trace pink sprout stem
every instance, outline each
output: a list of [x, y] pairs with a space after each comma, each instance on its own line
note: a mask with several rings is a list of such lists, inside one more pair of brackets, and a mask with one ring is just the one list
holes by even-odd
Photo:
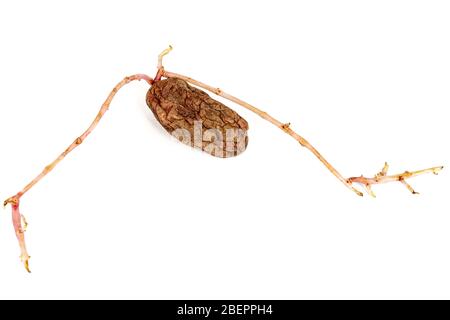
[[55, 166], [65, 158], [70, 152], [83, 143], [86, 138], [96, 127], [101, 119], [108, 109], [116, 93], [125, 85], [135, 80], [144, 80], [151, 85], [155, 82], [150, 76], [142, 74], [138, 74], [126, 77], [114, 87], [101, 107], [97, 115], [89, 127], [66, 148], [57, 158], [43, 169], [41, 173], [28, 183], [23, 189], [13, 196], [10, 197], [4, 201], [4, 206], [10, 204], [12, 208], [12, 216], [13, 224], [20, 248], [21, 252], [21, 259], [27, 271], [30, 272], [29, 263], [30, 256], [28, 254], [26, 247], [24, 234], [26, 229], [26, 222], [19, 209], [21, 197], [27, 192], [51, 171], [53, 170]]

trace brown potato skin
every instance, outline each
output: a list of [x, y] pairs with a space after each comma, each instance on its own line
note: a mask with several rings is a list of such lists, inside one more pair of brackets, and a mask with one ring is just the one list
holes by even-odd
[[[217, 157], [229, 157], [237, 155], [244, 151], [247, 147], [248, 141], [247, 133], [248, 129], [248, 125], [247, 121], [234, 111], [220, 102], [213, 99], [205, 92], [190, 85], [186, 81], [176, 78], [169, 78], [162, 80], [156, 81], [148, 91], [146, 99], [147, 104], [161, 125], [171, 134], [178, 129], [186, 129], [194, 138], [194, 121], [201, 121], [202, 132], [206, 132], [209, 129], [215, 129], [223, 136], [223, 151], [216, 152], [212, 152], [207, 151], [209, 146], [216, 140], [210, 136], [201, 136], [201, 149]], [[227, 129], [239, 129], [241, 144], [234, 139], [227, 137]], [[194, 147], [194, 141], [184, 142]], [[227, 145], [226, 140], [229, 141]]]

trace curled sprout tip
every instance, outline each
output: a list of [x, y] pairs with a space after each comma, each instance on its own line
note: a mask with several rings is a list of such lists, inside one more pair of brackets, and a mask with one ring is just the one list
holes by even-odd
[[162, 64], [162, 60], [164, 56], [171, 52], [173, 49], [173, 48], [170, 44], [169, 47], [164, 50], [159, 54], [158, 59], [158, 66], [157, 64], [158, 70], [163, 68]]
[[22, 261], [25, 268], [28, 273], [32, 273], [31, 272], [29, 265], [29, 259], [31, 258], [30, 256], [26, 257], [21, 256], [21, 261]]
[[439, 166], [441, 167], [435, 167], [433, 171], [432, 172], [433, 174], [438, 175], [439, 172], [444, 169], [444, 166]]

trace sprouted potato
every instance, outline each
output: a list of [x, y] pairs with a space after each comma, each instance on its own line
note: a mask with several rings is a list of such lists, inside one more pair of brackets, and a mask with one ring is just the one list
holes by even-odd
[[372, 177], [361, 176], [346, 178], [337, 171], [307, 140], [291, 129], [290, 123], [284, 123], [252, 105], [221, 90], [186, 76], [167, 71], [163, 67], [162, 58], [172, 50], [171, 46], [159, 55], [156, 76], [152, 78], [144, 74], [138, 74], [126, 77], [115, 86], [101, 107], [97, 115], [89, 127], [78, 137], [51, 163], [44, 168], [42, 172], [17, 193], [4, 201], [4, 206], [11, 205], [13, 224], [21, 252], [21, 259], [27, 271], [30, 272], [29, 263], [30, 257], [27, 252], [24, 235], [27, 225], [25, 218], [20, 211], [20, 201], [23, 196], [73, 150], [84, 142], [87, 136], [94, 130], [109, 107], [116, 93], [125, 85], [136, 80], [145, 80], [151, 87], [148, 92], [146, 101], [155, 116], [164, 128], [182, 142], [218, 157], [229, 157], [238, 155], [247, 148], [248, 139], [247, 135], [248, 127], [247, 121], [230, 108], [211, 98], [208, 94], [194, 86], [204, 89], [235, 103], [255, 113], [279, 128], [296, 140], [300, 145], [310, 150], [341, 183], [360, 197], [364, 194], [353, 185], [356, 183], [363, 187], [369, 195], [375, 197], [371, 185], [397, 181], [401, 183], [413, 194], [418, 194], [406, 180], [412, 177], [425, 173], [437, 174], [444, 167], [440, 166], [414, 171], [406, 171], [402, 173], [391, 175], [387, 175], [388, 167], [387, 162], [380, 172]]

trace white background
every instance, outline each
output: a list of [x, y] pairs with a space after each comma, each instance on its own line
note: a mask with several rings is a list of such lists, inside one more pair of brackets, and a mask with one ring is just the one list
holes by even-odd
[[[0, 214], [0, 298], [288, 298], [450, 298], [450, 238], [449, 173], [445, 169], [440, 176], [426, 175], [409, 181], [421, 194], [414, 197], [399, 183], [373, 187], [378, 198], [356, 197], [328, 172], [317, 159], [280, 130], [245, 109], [227, 102], [250, 122], [248, 150], [237, 158], [220, 159], [192, 150], [171, 138], [158, 124], [144, 102], [148, 84], [136, 81], [122, 89], [93, 135], [22, 199], [22, 210], [30, 224], [27, 236], [33, 274], [29, 275], [23, 270], [8, 208]], [[1, 50], [0, 55], [0, 195], [2, 200], [18, 191], [88, 126], [112, 87], [126, 75], [137, 73], [155, 74], [157, 54], [171, 43], [175, 49], [165, 60], [166, 69], [187, 75], [220, 88], [259, 107], [291, 126], [320, 150], [344, 176], [375, 174], [387, 160], [393, 173], [449, 164], [450, 4], [446, 1], [178, 1], [12, 1], [0, 3]]]

